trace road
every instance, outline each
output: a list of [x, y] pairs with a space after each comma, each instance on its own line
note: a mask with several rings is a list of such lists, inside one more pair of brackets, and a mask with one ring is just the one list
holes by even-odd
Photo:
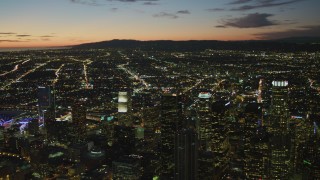
[[28, 71], [17, 78], [9, 82], [2, 87], [1, 90], [5, 90], [4, 89], [12, 84], [17, 82], [24, 77], [29, 74], [35, 71], [35, 70], [40, 68], [44, 66], [50, 62], [45, 62], [47, 63], [43, 63]]
[[[0, 76], [4, 76], [8, 74], [18, 70], [19, 68], [19, 64], [18, 64], [16, 65], [15, 65], [13, 69], [10, 71], [0, 74]], [[27, 60], [22, 62], [21, 64], [23, 64], [31, 60], [29, 59]]]

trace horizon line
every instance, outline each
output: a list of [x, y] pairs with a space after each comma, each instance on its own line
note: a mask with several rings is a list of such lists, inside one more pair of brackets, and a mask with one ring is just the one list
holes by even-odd
[[148, 40], [128, 39], [117, 39], [105, 40], [88, 42], [76, 44], [68, 45], [55, 45], [49, 46], [51, 45], [41, 46], [13, 46], [1, 47], [0, 45], [0, 49], [22, 49], [33, 48], [31, 49], [41, 48], [45, 49], [46, 48], [71, 48], [71, 47], [80, 45], [85, 44], [98, 43], [102, 42], [115, 41], [137, 41], [144, 42], [163, 41], [183, 42], [194, 41], [210, 41], [229, 42], [233, 42], [252, 41], [275, 41], [284, 39], [299, 38], [320, 38], [320, 36], [316, 36], [312, 37], [308, 36], [298, 36], [296, 37], [288, 37], [277, 39], [254, 39], [234, 40], [226, 40], [206, 39], [196, 39], [180, 40], [164, 39]]

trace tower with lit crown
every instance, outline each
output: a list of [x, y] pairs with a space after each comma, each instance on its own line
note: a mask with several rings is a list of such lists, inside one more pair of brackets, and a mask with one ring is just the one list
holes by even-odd
[[272, 136], [270, 140], [270, 147], [271, 151], [270, 158], [270, 178], [275, 179], [289, 179], [291, 172], [291, 163], [290, 159], [291, 151], [291, 140], [288, 131], [289, 110], [288, 105], [288, 81], [272, 81], [272, 99], [271, 103], [270, 126], [270, 132]]

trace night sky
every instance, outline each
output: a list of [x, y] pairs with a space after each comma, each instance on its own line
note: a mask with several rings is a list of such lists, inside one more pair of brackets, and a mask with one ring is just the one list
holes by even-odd
[[28, 47], [61, 46], [116, 39], [159, 40], [242, 40], [265, 39], [274, 39], [297, 36], [320, 36], [320, 0], [315, 0], [0, 0], [0, 47]]

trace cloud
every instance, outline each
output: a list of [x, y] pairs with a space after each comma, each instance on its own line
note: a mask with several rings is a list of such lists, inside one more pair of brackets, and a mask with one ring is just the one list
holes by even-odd
[[226, 28], [226, 26], [222, 25], [218, 25], [214, 27], [221, 28]]
[[213, 12], [220, 11], [224, 11], [226, 9], [220, 8], [213, 8], [209, 9], [206, 9], [206, 11]]
[[0, 40], [0, 43], [5, 42], [26, 42], [28, 41], [15, 40]]
[[106, 5], [105, 3], [106, 1], [113, 2], [117, 2], [130, 3], [141, 2], [145, 2], [142, 4], [147, 5], [156, 5], [158, 4], [154, 2], [156, 2], [159, 0], [103, 0], [105, 1], [101, 0], [69, 0], [70, 2], [80, 4], [94, 6], [101, 6]]
[[56, 36], [48, 35], [39, 36], [42, 38], [47, 38], [54, 37]]
[[224, 20], [222, 25], [221, 26], [227, 27], [246, 28], [251, 28], [262, 27], [267, 26], [276, 25], [278, 24], [269, 20], [268, 21], [268, 17], [273, 16], [272, 14], [268, 14], [264, 13], [260, 14], [261, 13], [252, 13], [254, 14], [249, 14], [243, 17]]
[[243, 11], [255, 9], [261, 8], [272, 7], [285, 5], [294, 3], [299, 2], [304, 0], [288, 0], [284, 1], [274, 0], [261, 0], [256, 3], [257, 4], [251, 5], [244, 5], [239, 7], [233, 8], [230, 10], [237, 11]]
[[20, 34], [16, 35], [16, 37], [30, 37], [32, 35], [24, 34]]
[[250, 0], [238, 0], [234, 1], [228, 4], [241, 4], [246, 3], [252, 1]]
[[41, 38], [42, 41], [50, 41], [52, 39], [48, 38]]
[[112, 1], [125, 2], [155, 2], [159, 0], [109, 0], [107, 1]]
[[118, 8], [111, 8], [110, 10], [113, 12], [115, 12], [119, 10]]
[[103, 4], [99, 4], [95, 1], [97, 0], [70, 0], [70, 2], [80, 4], [94, 6], [100, 6]]
[[320, 25], [316, 26], [302, 26], [295, 29], [290, 29], [285, 31], [271, 32], [254, 34], [257, 38], [262, 39], [278, 39], [290, 37], [319, 37], [320, 35]]
[[182, 14], [190, 14], [192, 13], [188, 10], [180, 10], [175, 13], [161, 12], [157, 14], [155, 14], [152, 16], [157, 18], [160, 17], [175, 19], [179, 18], [179, 16], [177, 15]]
[[144, 2], [143, 5], [158, 5], [158, 3], [150, 2]]
[[0, 32], [0, 34], [5, 35], [13, 35], [17, 33], [9, 32]]
[[175, 14], [163, 12], [159, 12], [161, 13], [155, 14], [152, 16], [157, 18], [160, 17], [162, 17], [168, 18], [175, 19], [179, 17]]
[[181, 10], [176, 12], [178, 13], [176, 14], [190, 14], [192, 13], [188, 10]]

